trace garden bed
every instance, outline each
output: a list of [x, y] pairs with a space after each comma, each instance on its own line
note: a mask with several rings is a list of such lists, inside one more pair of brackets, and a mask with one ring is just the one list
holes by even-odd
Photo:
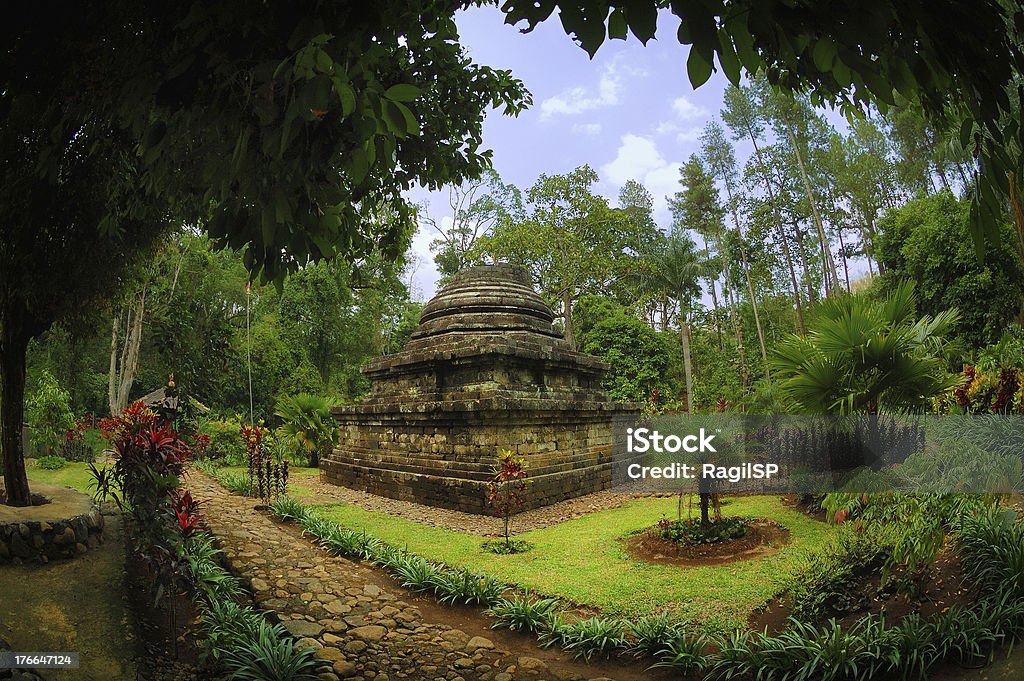
[[760, 518], [750, 521], [744, 535], [738, 538], [712, 543], [689, 545], [663, 539], [655, 529], [644, 531], [624, 538], [620, 540], [629, 556], [635, 560], [650, 564], [676, 566], [721, 566], [743, 561], [767, 557], [776, 553], [789, 542], [790, 531], [776, 522]]

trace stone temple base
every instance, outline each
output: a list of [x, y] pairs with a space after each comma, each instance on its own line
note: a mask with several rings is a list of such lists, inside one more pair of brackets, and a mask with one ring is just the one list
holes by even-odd
[[524, 511], [609, 488], [611, 484], [612, 420], [608, 403], [566, 405], [566, 409], [554, 410], [549, 402], [498, 396], [473, 401], [472, 410], [456, 404], [415, 405], [423, 411], [382, 410], [372, 413], [337, 410], [336, 417], [341, 423], [344, 445], [321, 463], [321, 477], [325, 481], [387, 497], [478, 514], [488, 513], [485, 502], [487, 480], [493, 475], [498, 451], [509, 450], [528, 460], [528, 480], [524, 503]]

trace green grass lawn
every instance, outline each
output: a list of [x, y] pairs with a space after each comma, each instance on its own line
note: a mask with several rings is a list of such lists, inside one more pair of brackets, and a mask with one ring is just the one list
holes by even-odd
[[91, 495], [93, 491], [88, 487], [92, 480], [88, 470], [88, 464], [83, 462], [68, 462], [66, 466], [58, 470], [49, 470], [37, 467], [34, 459], [29, 459], [26, 463], [26, 473], [30, 483], [34, 482], [72, 488]]
[[771, 556], [715, 567], [682, 567], [651, 565], [629, 559], [617, 539], [655, 524], [662, 516], [675, 517], [676, 501], [670, 498], [635, 500], [623, 506], [517, 536], [534, 545], [528, 553], [504, 556], [482, 550], [482, 537], [445, 530], [348, 505], [335, 504], [317, 507], [321, 514], [347, 528], [361, 529], [387, 542], [433, 560], [486, 573], [523, 588], [597, 608], [606, 614], [627, 616], [651, 613], [665, 606], [711, 627], [745, 624], [749, 613], [785, 588], [796, 573], [808, 551], [830, 541], [830, 527], [782, 505], [777, 497], [742, 497], [730, 499], [723, 510], [725, 514], [773, 519], [790, 530], [790, 543]]

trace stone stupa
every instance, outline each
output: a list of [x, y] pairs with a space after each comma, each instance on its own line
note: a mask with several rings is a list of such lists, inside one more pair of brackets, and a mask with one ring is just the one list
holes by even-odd
[[639, 414], [639, 405], [612, 402], [600, 384], [608, 365], [596, 357], [573, 351], [552, 324], [553, 313], [532, 287], [525, 269], [500, 263], [464, 269], [424, 307], [418, 327], [402, 352], [380, 358], [362, 369], [373, 385], [369, 397], [360, 403], [332, 410], [340, 426], [340, 442], [331, 454], [321, 460], [321, 476], [325, 481], [383, 496], [474, 513], [486, 513], [485, 492], [500, 450], [512, 450], [529, 462], [525, 508], [534, 508], [608, 488], [612, 479], [613, 422], [632, 422]]

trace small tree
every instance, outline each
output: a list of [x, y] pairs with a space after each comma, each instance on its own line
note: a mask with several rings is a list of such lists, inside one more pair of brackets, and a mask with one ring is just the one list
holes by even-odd
[[527, 483], [527, 462], [525, 458], [516, 456], [511, 450], [501, 450], [498, 455], [498, 464], [494, 470], [494, 474], [487, 486], [487, 504], [493, 511], [495, 515], [503, 520], [503, 534], [506, 546], [511, 553], [515, 551], [511, 536], [511, 518], [522, 509]]
[[53, 453], [64, 440], [64, 434], [74, 426], [75, 420], [71, 409], [69, 393], [61, 387], [58, 381], [49, 370], [43, 369], [36, 390], [25, 402], [25, 418], [32, 430], [33, 443], [44, 449], [46, 454]]
[[275, 414], [283, 420], [282, 428], [296, 448], [307, 453], [309, 467], [317, 467], [321, 456], [331, 449], [338, 439], [338, 428], [326, 400], [318, 396], [307, 394], [301, 394], [285, 399], [280, 403]]

